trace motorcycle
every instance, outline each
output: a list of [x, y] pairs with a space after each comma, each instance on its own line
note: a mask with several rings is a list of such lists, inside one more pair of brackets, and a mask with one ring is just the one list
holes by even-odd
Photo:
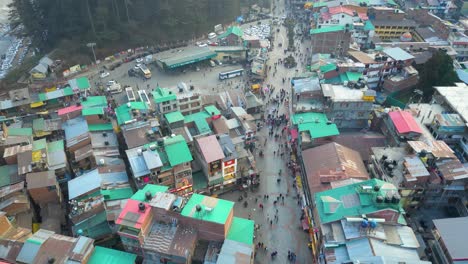
[[248, 202], [246, 201], [245, 200], [243, 206], [244, 204], [244, 208], [246, 208], [248, 206]]
[[239, 196], [238, 201], [242, 201], [243, 200], [243, 196], [241, 196], [243, 195]]

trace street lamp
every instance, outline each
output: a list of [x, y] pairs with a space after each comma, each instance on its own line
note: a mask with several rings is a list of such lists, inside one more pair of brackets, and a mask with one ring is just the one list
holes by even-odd
[[91, 48], [94, 58], [95, 64], [97, 64], [97, 61], [95, 53], [94, 48], [96, 45], [96, 43], [92, 43], [93, 42], [85, 44], [87, 45], [87, 47]]

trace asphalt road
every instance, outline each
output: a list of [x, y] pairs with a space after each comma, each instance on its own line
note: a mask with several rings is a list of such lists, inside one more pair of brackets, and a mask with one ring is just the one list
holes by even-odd
[[[264, 158], [256, 156], [257, 169], [260, 173], [260, 186], [257, 191], [248, 191], [248, 207], [244, 208], [243, 202], [237, 202], [241, 192], [226, 193], [219, 198], [235, 201], [235, 215], [246, 218], [251, 217], [261, 227], [256, 233], [255, 243], [263, 242], [269, 251], [257, 250], [256, 263], [289, 263], [287, 257], [288, 249], [297, 255], [296, 263], [312, 263], [312, 256], [308, 244], [308, 234], [302, 230], [300, 218], [301, 214], [301, 207], [298, 203], [296, 190], [292, 186], [293, 180], [286, 167], [288, 160], [287, 155], [283, 158], [273, 154], [275, 150], [278, 154], [279, 143], [285, 143], [285, 139], [278, 143], [272, 138], [268, 138], [266, 145], [257, 147], [257, 151], [263, 148]], [[274, 49], [269, 54], [268, 64], [273, 67], [265, 82], [276, 87], [273, 96], [282, 88], [288, 91], [292, 89], [287, 80], [284, 85], [282, 79], [294, 76], [296, 69], [287, 69], [282, 65], [278, 65], [276, 73], [273, 77], [274, 64], [279, 58], [283, 59], [285, 55], [283, 49], [278, 47], [278, 43], [287, 44], [287, 34], [285, 27], [280, 27], [280, 34], [275, 36]], [[310, 41], [301, 42], [297, 40], [296, 47], [302, 54], [306, 54], [306, 47], [310, 47]], [[286, 195], [289, 189], [289, 193], [286, 197], [284, 205], [274, 205], [273, 201], [279, 194]], [[260, 142], [264, 142], [268, 135], [268, 128], [262, 128], [257, 134]], [[278, 12], [284, 10], [284, 0], [277, 2], [276, 14], [279, 18], [283, 13]], [[285, 113], [290, 116], [290, 109], [283, 105], [279, 109], [279, 114]], [[301, 62], [301, 57], [297, 55], [296, 60], [300, 62], [297, 68], [300, 72], [305, 68], [305, 64]], [[273, 219], [278, 209], [278, 222], [274, 221], [270, 227], [269, 219]], [[270, 255], [274, 251], [278, 251], [278, 255], [273, 261]], [[281, 182], [277, 183], [279, 169], [282, 170]], [[259, 207], [259, 202], [265, 206], [263, 212]], [[263, 195], [270, 195], [268, 200], [263, 199]], [[268, 108], [274, 107], [269, 104]]]

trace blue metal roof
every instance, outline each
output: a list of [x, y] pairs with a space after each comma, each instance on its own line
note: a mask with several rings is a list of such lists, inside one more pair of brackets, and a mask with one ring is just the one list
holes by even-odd
[[100, 188], [101, 182], [101, 178], [99, 174], [97, 169], [95, 169], [83, 175], [69, 181], [68, 182], [69, 196], [69, 200], [75, 199], [76, 198], [82, 195], [95, 189]]
[[87, 123], [84, 117], [80, 116], [80, 117], [75, 118], [67, 121], [62, 124], [62, 128], [65, 132], [65, 139], [68, 140], [76, 137], [88, 132], [89, 131]]
[[138, 155], [137, 150], [137, 148], [133, 149], [131, 149], [126, 151], [127, 156], [131, 167], [132, 173], [135, 178], [138, 178], [146, 175], [150, 173], [150, 171], [147, 166], [145, 161], [143, 155]]
[[398, 47], [395, 47], [391, 48], [387, 48], [382, 51], [395, 60], [399, 61], [399, 60], [403, 61], [411, 59], [414, 59], [414, 56], [413, 56], [402, 49]]

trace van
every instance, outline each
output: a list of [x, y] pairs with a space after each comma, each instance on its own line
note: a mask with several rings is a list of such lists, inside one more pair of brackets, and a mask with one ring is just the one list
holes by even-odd
[[208, 34], [208, 39], [212, 39], [216, 38], [217, 34], [216, 36], [216, 33], [212, 32]]
[[216, 63], [212, 60], [210, 60], [209, 63], [211, 67], [215, 67], [216, 65]]

